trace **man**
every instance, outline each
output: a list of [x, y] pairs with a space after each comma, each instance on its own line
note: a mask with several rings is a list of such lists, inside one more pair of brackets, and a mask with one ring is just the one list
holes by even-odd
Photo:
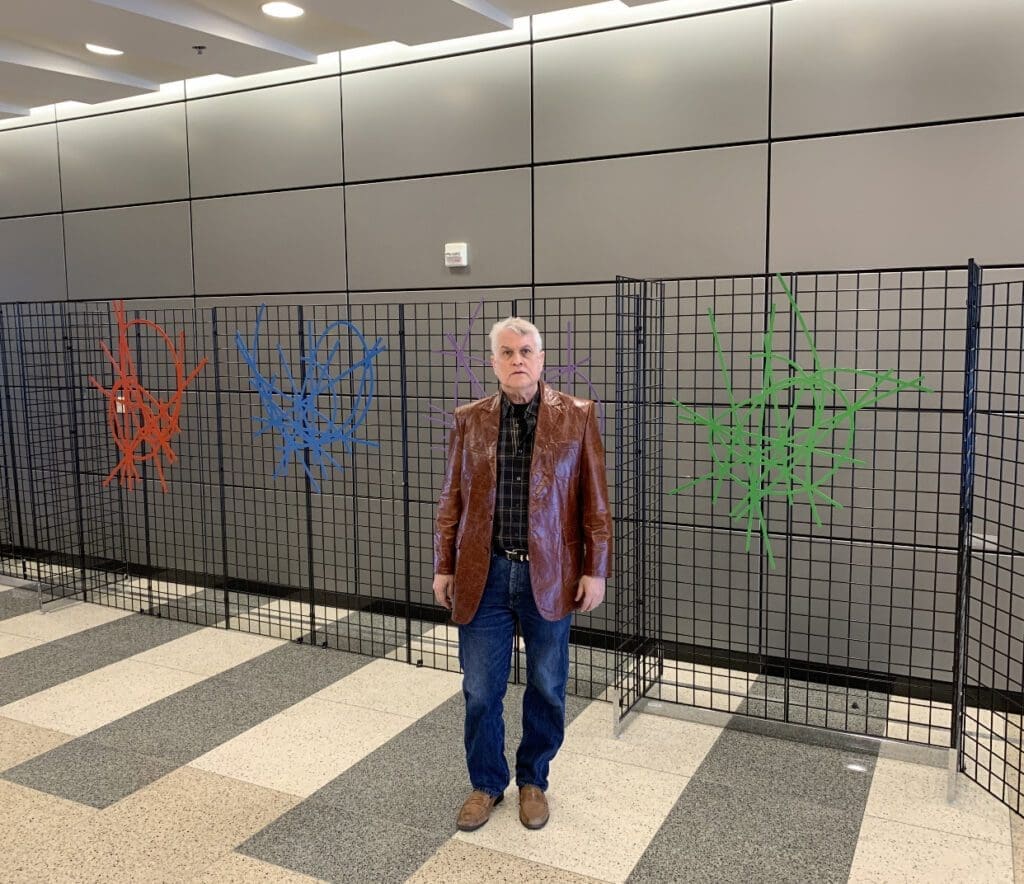
[[529, 829], [541, 829], [550, 817], [546, 796], [549, 766], [563, 741], [571, 611], [591, 612], [603, 601], [611, 560], [611, 526], [603, 451], [593, 402], [572, 397], [546, 387], [541, 380], [544, 364], [541, 336], [533, 324], [515, 317], [498, 322], [491, 331], [492, 366], [501, 391], [456, 410], [434, 536], [434, 595], [459, 627], [459, 651], [466, 705], [465, 746], [472, 790], [458, 814], [457, 828], [469, 832], [485, 824], [511, 779], [504, 751], [503, 701], [510, 669], [515, 621], [519, 622], [526, 647], [527, 685], [523, 702], [523, 736], [515, 758], [521, 823]]

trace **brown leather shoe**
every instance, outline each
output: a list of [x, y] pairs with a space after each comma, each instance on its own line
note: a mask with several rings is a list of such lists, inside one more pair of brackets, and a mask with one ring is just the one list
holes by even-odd
[[527, 785], [520, 788], [519, 793], [519, 815], [521, 823], [528, 829], [535, 830], [543, 828], [548, 821], [550, 813], [545, 793], [538, 787], [534, 785]]
[[483, 826], [488, 821], [494, 807], [502, 801], [504, 796], [500, 795], [495, 798], [487, 793], [474, 789], [467, 798], [462, 806], [457, 817], [457, 829], [464, 831], [473, 831]]

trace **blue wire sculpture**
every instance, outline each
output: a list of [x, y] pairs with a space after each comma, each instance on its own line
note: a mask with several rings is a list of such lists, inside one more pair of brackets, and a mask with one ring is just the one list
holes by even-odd
[[[265, 415], [252, 418], [259, 426], [253, 433], [254, 440], [273, 430], [280, 434], [281, 442], [276, 448], [281, 455], [272, 477], [279, 478], [286, 475], [293, 457], [301, 465], [315, 492], [320, 493], [320, 483], [329, 468], [344, 469], [329, 449], [339, 443], [350, 456], [355, 445], [379, 449], [379, 442], [357, 438], [356, 433], [365, 420], [375, 394], [376, 382], [374, 360], [388, 348], [379, 337], [371, 347], [357, 326], [345, 320], [334, 321], [315, 338], [312, 321], [306, 327], [307, 351], [301, 358], [303, 373], [297, 382], [280, 341], [276, 347], [281, 371], [265, 378], [258, 365], [259, 341], [266, 305], [258, 309], [250, 348], [240, 331], [236, 331], [235, 342], [241, 356], [251, 371], [250, 384], [259, 395]], [[332, 374], [332, 366], [343, 346], [340, 338], [329, 345], [330, 335], [340, 329], [347, 330], [355, 339], [363, 355], [349, 366]], [[354, 374], [356, 389], [346, 413], [340, 386]], [[283, 380], [291, 388], [287, 391], [280, 385]], [[327, 350], [321, 359], [321, 349]]]

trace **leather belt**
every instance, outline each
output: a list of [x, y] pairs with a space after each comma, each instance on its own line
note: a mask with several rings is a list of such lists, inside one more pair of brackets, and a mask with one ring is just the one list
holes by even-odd
[[506, 550], [501, 549], [496, 550], [496, 554], [501, 556], [513, 562], [524, 563], [529, 561], [528, 551], [524, 550]]

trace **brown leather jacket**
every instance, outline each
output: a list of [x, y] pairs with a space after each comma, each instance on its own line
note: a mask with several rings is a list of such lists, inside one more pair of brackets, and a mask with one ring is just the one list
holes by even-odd
[[[531, 583], [537, 607], [544, 619], [559, 620], [575, 609], [575, 594], [580, 576], [609, 577], [611, 564], [612, 534], [604, 458], [594, 403], [547, 388], [542, 383], [531, 469], [529, 501], [529, 547]], [[497, 447], [501, 409], [500, 392], [457, 409], [449, 444], [445, 478], [441, 493], [434, 537], [434, 573], [454, 575], [453, 622], [464, 625], [472, 620], [479, 605], [490, 566], [496, 487]]]

